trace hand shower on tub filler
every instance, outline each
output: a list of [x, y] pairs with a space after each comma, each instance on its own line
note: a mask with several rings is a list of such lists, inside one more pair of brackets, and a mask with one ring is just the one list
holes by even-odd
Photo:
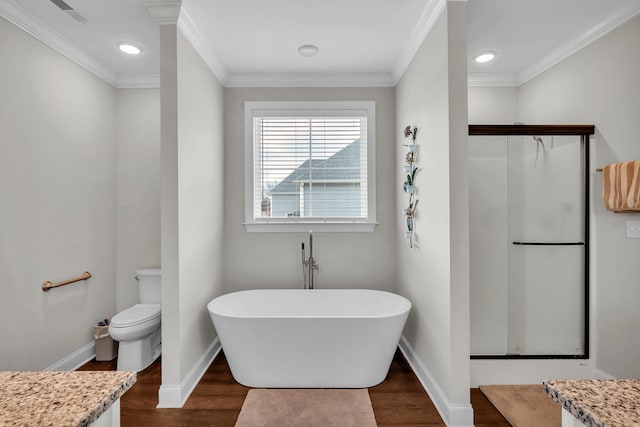
[[318, 270], [318, 266], [313, 257], [313, 233], [311, 229], [309, 232], [309, 256], [310, 257], [306, 258], [305, 253], [305, 244], [303, 241], [301, 244], [302, 257], [303, 277], [304, 282], [303, 285], [304, 289], [314, 289], [314, 270]]

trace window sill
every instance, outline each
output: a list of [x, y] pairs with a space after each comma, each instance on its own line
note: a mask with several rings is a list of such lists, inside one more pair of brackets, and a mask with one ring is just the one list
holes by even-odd
[[346, 222], [283, 222], [270, 221], [261, 223], [243, 223], [247, 232], [307, 232], [311, 231], [322, 232], [374, 232], [377, 223], [373, 222], [354, 222], [350, 223]]

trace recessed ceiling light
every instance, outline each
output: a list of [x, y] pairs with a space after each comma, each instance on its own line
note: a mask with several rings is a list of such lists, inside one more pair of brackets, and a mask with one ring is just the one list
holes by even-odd
[[495, 52], [490, 51], [488, 52], [484, 52], [480, 54], [475, 56], [474, 61], [478, 63], [484, 63], [492, 61], [496, 56]]
[[120, 50], [125, 53], [132, 55], [137, 55], [141, 53], [142, 52], [142, 48], [130, 42], [118, 42], [117, 45]]
[[319, 53], [319, 49], [317, 46], [313, 45], [303, 45], [298, 48], [298, 52], [303, 56], [307, 57], [311, 57], [316, 55]]

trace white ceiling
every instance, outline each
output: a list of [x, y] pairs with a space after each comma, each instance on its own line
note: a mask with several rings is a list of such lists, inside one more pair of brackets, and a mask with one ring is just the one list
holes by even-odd
[[[227, 85], [392, 85], [396, 83], [444, 4], [442, 0], [184, 0], [179, 24], [221, 81]], [[521, 84], [558, 61], [640, 12], [640, 0], [468, 0], [468, 45], [470, 82], [477, 84]], [[63, 0], [87, 20], [80, 23], [48, 0], [0, 0], [0, 15], [62, 52], [117, 87], [158, 85], [159, 67], [159, 30], [143, 6], [152, 0]], [[137, 57], [125, 56], [116, 49], [117, 41], [133, 41], [144, 47], [143, 53]], [[472, 55], [485, 50], [493, 50], [499, 55], [492, 63], [481, 65], [471, 62]], [[310, 58], [299, 55], [296, 49], [305, 43], [319, 46], [319, 55]]]
[[[640, 13], [640, 1], [636, 0], [470, 0], [468, 6], [468, 49], [470, 78], [475, 77], [477, 81], [482, 81], [481, 77], [488, 77], [488, 81], [495, 80], [511, 81], [520, 85], [565, 57]], [[493, 50], [497, 52], [497, 58], [489, 64], [476, 64], [470, 58], [485, 50]], [[482, 73], [490, 73], [494, 76], [482, 76]]]

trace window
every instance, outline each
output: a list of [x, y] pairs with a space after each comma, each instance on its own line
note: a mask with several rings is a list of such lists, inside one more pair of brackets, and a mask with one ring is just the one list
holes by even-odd
[[375, 224], [375, 102], [245, 102], [245, 166], [246, 170], [245, 223], [248, 231], [373, 231]]

